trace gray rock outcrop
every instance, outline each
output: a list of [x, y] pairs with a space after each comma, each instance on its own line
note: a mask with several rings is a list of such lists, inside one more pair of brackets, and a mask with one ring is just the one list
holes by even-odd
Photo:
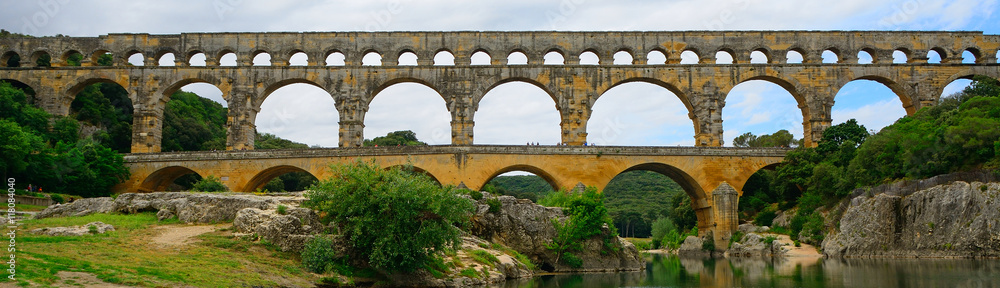
[[[492, 196], [484, 192], [484, 198], [476, 203], [477, 207], [472, 219], [472, 234], [485, 240], [507, 246], [527, 256], [543, 270], [553, 272], [601, 272], [642, 270], [645, 266], [644, 261], [634, 245], [614, 235], [611, 245], [617, 249], [607, 249], [601, 236], [583, 241], [581, 251], [572, 253], [583, 260], [583, 264], [579, 269], [557, 262], [556, 253], [546, 247], [557, 236], [552, 220], [566, 221], [561, 208], [545, 207], [524, 199], [519, 199], [509, 196]], [[499, 212], [489, 212], [489, 206], [485, 201], [495, 197], [501, 204]], [[603, 229], [602, 235], [611, 234], [607, 229]]]
[[1000, 257], [1000, 183], [955, 182], [918, 191], [905, 197], [880, 194], [873, 196], [859, 196], [853, 199], [840, 220], [839, 230], [828, 235], [823, 243], [823, 254], [832, 257]]
[[97, 221], [98, 222], [92, 222], [81, 226], [61, 227], [51, 227], [35, 229], [29, 231], [34, 234], [53, 236], [78, 236], [96, 234], [102, 234], [109, 231], [116, 231], [112, 225]]
[[687, 236], [678, 249], [678, 255], [684, 257], [690, 258], [694, 258], [711, 257], [711, 251], [707, 251], [703, 249], [705, 239], [695, 236]]
[[[325, 227], [320, 221], [318, 216], [313, 210], [302, 208], [289, 208], [284, 215], [280, 214], [275, 210], [264, 210], [256, 208], [246, 208], [239, 211], [233, 221], [233, 229], [239, 233], [256, 234], [262, 239], [279, 246], [282, 251], [301, 251], [305, 243], [316, 235], [323, 232]], [[345, 245], [337, 245], [342, 248]]]
[[214, 193], [168, 192], [159, 192], [155, 193], [129, 193], [120, 195], [113, 200], [109, 197], [80, 199], [68, 204], [52, 205], [36, 215], [36, 219], [51, 217], [81, 216], [98, 213], [119, 213], [130, 214], [144, 212], [155, 212], [160, 220], [177, 217], [179, 221], [186, 223], [214, 223], [232, 221], [240, 210], [247, 208], [266, 209], [272, 209], [278, 205], [284, 203], [294, 205], [304, 199], [301, 195], [279, 196], [260, 196], [245, 194]]
[[725, 257], [758, 258], [767, 258], [780, 257], [787, 251], [784, 246], [773, 238], [768, 242], [766, 237], [756, 233], [750, 233], [743, 236], [739, 241], [733, 242], [725, 253]]
[[89, 198], [79, 199], [69, 203], [52, 205], [35, 215], [35, 219], [54, 217], [60, 217], [83, 216], [98, 213], [108, 213], [112, 211], [113, 199], [109, 197], [101, 197], [99, 198]]

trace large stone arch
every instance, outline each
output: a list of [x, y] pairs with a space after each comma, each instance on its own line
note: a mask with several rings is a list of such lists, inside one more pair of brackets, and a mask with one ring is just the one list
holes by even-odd
[[699, 182], [686, 172], [679, 168], [665, 163], [648, 162], [634, 165], [623, 170], [610, 178], [602, 179], [598, 187], [606, 187], [614, 177], [623, 173], [640, 170], [656, 172], [671, 179], [679, 185], [691, 199], [692, 207], [695, 211], [698, 221], [698, 226], [700, 231], [709, 231], [705, 228], [711, 227], [714, 222], [712, 212], [712, 202], [711, 195], [704, 190]]
[[863, 75], [857, 75], [854, 77], [845, 77], [838, 81], [837, 85], [830, 88], [830, 97], [835, 97], [842, 88], [849, 83], [858, 80], [865, 80], [874, 81], [888, 87], [900, 100], [904, 109], [908, 115], [913, 115], [918, 109], [913, 97], [906, 87], [904, 87], [898, 79], [892, 79], [892, 77], [888, 75], [877, 74], [873, 73], [867, 73]]
[[216, 77], [212, 75], [202, 75], [200, 74], [196, 77], [181, 77], [181, 79], [170, 82], [158, 90], [163, 91], [158, 96], [158, 98], [149, 99], [150, 101], [146, 104], [156, 105], [156, 101], [164, 104], [170, 100], [170, 96], [185, 86], [190, 84], [201, 83], [206, 83], [214, 86], [222, 92], [222, 96], [225, 101], [230, 102], [232, 101], [231, 89], [233, 85], [224, 79]]
[[159, 169], [141, 178], [142, 180], [141, 184], [137, 187], [136, 191], [127, 191], [130, 192], [162, 192], [178, 178], [184, 175], [195, 173], [202, 177], [202, 173], [199, 173], [193, 169], [182, 166], [168, 166]]
[[553, 191], [558, 191], [564, 188], [570, 188], [560, 183], [558, 179], [548, 172], [543, 169], [533, 165], [527, 164], [517, 164], [513, 165], [510, 165], [495, 171], [488, 177], [482, 181], [477, 181], [477, 183], [465, 183], [476, 185], [468, 187], [474, 189], [479, 190], [495, 178], [505, 173], [519, 171], [528, 172], [538, 176], [548, 183], [550, 187], [552, 187]]
[[665, 89], [675, 95], [682, 103], [685, 107], [691, 120], [697, 134], [699, 127], [699, 119], [693, 116], [695, 112], [695, 108], [691, 100], [684, 91], [673, 84], [667, 82], [653, 77], [638, 76], [636, 77], [630, 77], [618, 80], [606, 86], [599, 87], [594, 91], [592, 99], [586, 103], [587, 114], [585, 112], [586, 118], [583, 127], [590, 137], [590, 121], [593, 114], [593, 110], [598, 101], [609, 91], [615, 88], [626, 84], [637, 83], [644, 83], [653, 85]]
[[330, 94], [331, 99], [336, 100], [325, 86], [313, 79], [301, 78], [291, 78], [287, 79], [283, 79], [264, 84], [265, 88], [255, 96], [252, 105], [253, 108], [259, 110], [264, 102], [271, 94], [280, 89], [293, 84], [307, 84], [318, 88]]
[[257, 172], [248, 182], [240, 187], [238, 192], [254, 192], [261, 188], [273, 179], [284, 174], [294, 172], [303, 172], [308, 173], [314, 177], [317, 175], [299, 167], [292, 165], [277, 165]]
[[[755, 80], [768, 82], [776, 85], [780, 87], [790, 94], [796, 102], [802, 116], [803, 138], [806, 139], [806, 146], [811, 144], [812, 119], [818, 114], [813, 111], [814, 102], [818, 99], [826, 97], [822, 94], [812, 95], [802, 95], [811, 91], [815, 93], [819, 91], [812, 91], [810, 88], [803, 85], [795, 78], [787, 78], [781, 77], [779, 72], [771, 71], [766, 71], [759, 75], [754, 75], [734, 81], [733, 85], [721, 88], [721, 92], [728, 98], [733, 89], [740, 84]], [[719, 107], [720, 111], [724, 107]]]
[[428, 80], [415, 77], [396, 77], [380, 83], [376, 86], [373, 86], [368, 94], [367, 94], [365, 99], [366, 105], [370, 105], [376, 96], [384, 90], [395, 85], [405, 83], [414, 83], [422, 85], [434, 91], [447, 103], [449, 99], [444, 95], [434, 82]]
[[472, 103], [476, 110], [478, 110], [479, 104], [486, 94], [487, 94], [495, 88], [501, 85], [516, 82], [523, 82], [539, 88], [547, 94], [553, 101], [555, 105], [559, 105], [559, 99], [552, 91], [551, 87], [548, 86], [548, 83], [544, 83], [536, 79], [529, 77], [507, 77], [490, 83], [489, 86], [479, 86], [473, 96]]

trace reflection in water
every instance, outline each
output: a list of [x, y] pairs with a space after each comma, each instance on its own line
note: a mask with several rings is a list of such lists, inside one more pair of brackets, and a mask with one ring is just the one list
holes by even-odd
[[509, 281], [500, 287], [508, 288], [547, 287], [781, 287], [1000, 287], [1000, 260], [940, 259], [848, 259], [788, 258], [774, 261], [755, 259], [682, 259], [672, 255], [647, 255], [647, 270], [639, 272], [547, 275], [519, 281], [515, 280]]

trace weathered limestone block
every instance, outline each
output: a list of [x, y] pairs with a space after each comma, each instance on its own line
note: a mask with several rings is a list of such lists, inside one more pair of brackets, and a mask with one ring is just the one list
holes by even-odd
[[113, 201], [110, 197], [102, 197], [98, 198], [89, 198], [79, 199], [69, 203], [52, 205], [35, 215], [35, 219], [39, 219], [53, 217], [60, 217], [83, 216], [96, 213], [107, 213], [112, 211]]
[[1000, 257], [1000, 183], [958, 182], [936, 186], [903, 197], [878, 194], [873, 197], [861, 196], [854, 198], [840, 221], [840, 229], [827, 237], [823, 243], [824, 255], [835, 257]]
[[78, 236], [96, 234], [102, 234], [111, 231], [116, 231], [112, 225], [98, 221], [96, 222], [92, 222], [81, 226], [61, 227], [56, 227], [40, 228], [31, 230], [31, 233], [52, 236]]

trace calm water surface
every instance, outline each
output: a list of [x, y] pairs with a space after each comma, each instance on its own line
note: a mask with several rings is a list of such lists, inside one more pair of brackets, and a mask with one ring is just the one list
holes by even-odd
[[523, 287], [558, 287], [562, 288], [577, 287], [1000, 287], [1000, 260], [936, 259], [852, 259], [845, 260], [812, 258], [792, 258], [778, 261], [723, 259], [682, 259], [672, 255], [647, 255], [647, 269], [642, 272], [590, 274], [548, 275], [520, 281], [509, 281], [501, 288]]

